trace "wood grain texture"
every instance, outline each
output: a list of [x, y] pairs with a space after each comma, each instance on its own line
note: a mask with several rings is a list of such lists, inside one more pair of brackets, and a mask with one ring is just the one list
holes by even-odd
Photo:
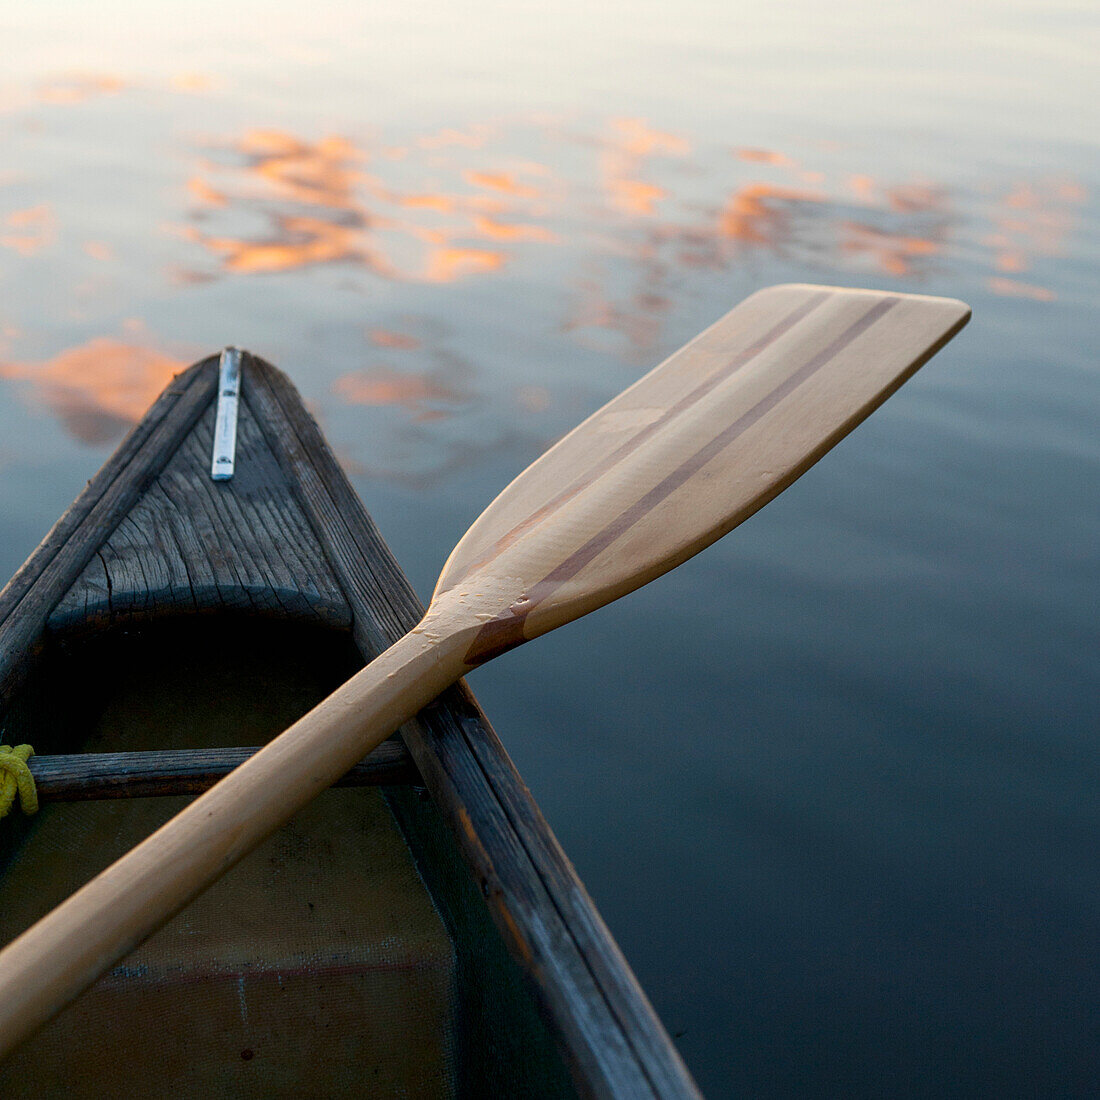
[[[121, 752], [81, 753], [31, 757], [29, 765], [41, 803], [201, 794], [257, 752], [260, 747], [254, 747]], [[419, 777], [408, 751], [400, 740], [392, 739], [379, 746], [366, 758], [347, 772], [334, 786], [364, 786], [416, 784]]]
[[31, 656], [41, 642], [48, 616], [94, 555], [104, 537], [111, 534], [176, 451], [214, 395], [216, 374], [210, 371], [212, 360], [206, 360], [178, 376], [57, 523], [0, 594], [0, 700], [7, 699], [25, 672]]
[[242, 611], [286, 618], [316, 618], [335, 626], [350, 625], [351, 611], [309, 523], [297, 505], [246, 401], [241, 403], [238, 423], [236, 476], [220, 483], [197, 474], [210, 460], [217, 403], [211, 402], [165, 466], [98, 550], [49, 617], [49, 628], [59, 631], [76, 625], [95, 629], [109, 622], [123, 623], [187, 611]]

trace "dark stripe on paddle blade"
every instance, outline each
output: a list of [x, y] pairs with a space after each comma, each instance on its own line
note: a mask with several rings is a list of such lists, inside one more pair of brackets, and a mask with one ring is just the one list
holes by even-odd
[[888, 297], [880, 300], [828, 345], [671, 473], [584, 544], [529, 590], [521, 605], [513, 605], [501, 616], [485, 625], [479, 632], [464, 659], [467, 665], [473, 667], [525, 642], [523, 627], [530, 612], [583, 569], [601, 553], [795, 390], [820, 370], [899, 302], [898, 297]]
[[[715, 388], [755, 358], [831, 296], [824, 290], [811, 295], [786, 317], [766, 333], [736, 355], [722, 368], [716, 371], [662, 414], [576, 479], [557, 495], [499, 538], [475, 561], [466, 568], [462, 576], [470, 575], [486, 565], [505, 549], [515, 543], [521, 536], [612, 469], [624, 458], [672, 421], [696, 404]], [[452, 588], [462, 579], [457, 576], [443, 592]]]

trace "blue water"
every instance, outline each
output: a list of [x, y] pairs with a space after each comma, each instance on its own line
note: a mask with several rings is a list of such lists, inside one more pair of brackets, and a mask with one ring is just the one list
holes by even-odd
[[220, 5], [50, 4], [0, 13], [8, 57], [0, 88], [0, 567], [13, 571], [176, 367], [231, 341], [266, 355], [293, 375], [419, 592], [426, 598], [449, 548], [497, 491], [563, 432], [754, 289], [785, 280], [861, 285], [963, 297], [975, 312], [965, 332], [802, 480], [717, 546], [625, 601], [481, 669], [471, 682], [707, 1096], [1089, 1096], [1099, 1075], [1100, 741], [1100, 374], [1097, 369], [1098, 179], [1095, 8], [1085, 3], [796, 4], [755, 8], [720, 3], [511, 5]]

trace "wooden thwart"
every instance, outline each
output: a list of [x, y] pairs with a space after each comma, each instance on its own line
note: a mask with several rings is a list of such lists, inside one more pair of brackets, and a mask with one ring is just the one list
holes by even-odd
[[[201, 794], [256, 753], [260, 747], [105, 753], [60, 754], [48, 756], [33, 756], [28, 763], [41, 803]], [[419, 774], [407, 750], [399, 740], [390, 740], [382, 743], [333, 785], [340, 786], [413, 785], [419, 781]]]

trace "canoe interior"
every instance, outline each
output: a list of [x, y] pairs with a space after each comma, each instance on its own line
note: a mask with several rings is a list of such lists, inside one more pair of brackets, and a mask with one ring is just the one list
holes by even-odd
[[[368, 1095], [409, 1097], [574, 1096], [568, 1069], [435, 804], [420, 785], [410, 785], [328, 791], [105, 977], [0, 1067], [0, 1096], [307, 1096]], [[31, 742], [39, 753], [111, 752], [263, 744], [363, 664], [349, 631], [317, 623], [285, 622], [243, 614], [177, 618], [51, 635], [4, 717], [4, 742]], [[31, 819], [15, 815], [0, 824], [0, 942], [6, 942], [181, 808], [186, 798], [168, 797], [49, 804]]]

